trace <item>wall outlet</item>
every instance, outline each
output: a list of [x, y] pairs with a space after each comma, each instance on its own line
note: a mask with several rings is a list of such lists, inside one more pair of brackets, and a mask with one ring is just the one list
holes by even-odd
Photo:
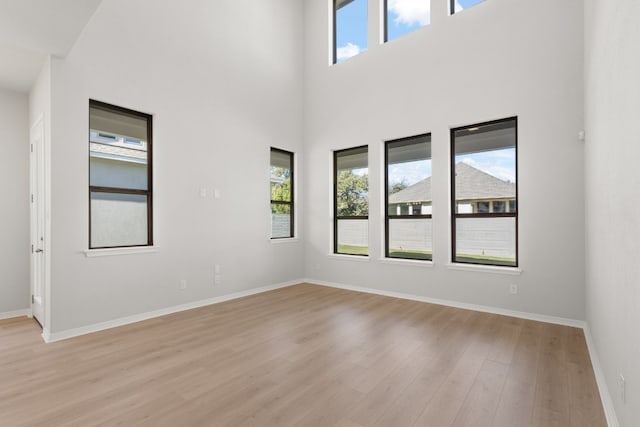
[[220, 285], [222, 282], [222, 276], [220, 274], [216, 274], [214, 277], [214, 284], [216, 285]]
[[185, 290], [187, 287], [187, 280], [183, 279], [181, 279], [179, 283], [179, 289], [181, 290]]
[[219, 264], [215, 264], [214, 268], [215, 272], [216, 276], [217, 275], [221, 274], [221, 266]]
[[620, 373], [619, 378], [620, 397], [622, 403], [626, 403], [626, 382], [624, 376]]
[[206, 198], [207, 196], [207, 189], [205, 188], [200, 188], [200, 197], [202, 198]]
[[518, 293], [518, 285], [516, 284], [511, 284], [509, 287], [509, 293], [513, 295], [519, 294]]

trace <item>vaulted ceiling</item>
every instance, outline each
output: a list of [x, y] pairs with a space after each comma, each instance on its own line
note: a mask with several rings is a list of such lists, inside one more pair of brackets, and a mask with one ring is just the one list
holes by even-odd
[[102, 0], [0, 0], [0, 87], [26, 93], [31, 87], [49, 54], [63, 57], [68, 53]]

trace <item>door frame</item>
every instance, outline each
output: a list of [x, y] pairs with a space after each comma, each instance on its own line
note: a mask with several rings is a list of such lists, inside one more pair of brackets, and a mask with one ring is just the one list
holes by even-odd
[[[30, 127], [30, 191], [29, 195], [30, 215], [30, 247], [34, 250], [39, 247], [43, 250], [42, 270], [40, 274], [42, 283], [41, 294], [42, 318], [38, 319], [42, 327], [42, 336], [45, 341], [49, 341], [50, 335], [51, 314], [50, 305], [51, 298], [50, 285], [51, 270], [50, 265], [50, 200], [49, 196], [50, 192], [50, 142], [48, 136], [44, 113], [41, 113]], [[33, 298], [35, 286], [37, 264], [35, 260], [34, 253], [30, 251], [30, 316], [34, 317], [34, 305]], [[37, 153], [34, 144], [37, 133], [41, 133], [41, 147], [42, 153]], [[43, 228], [42, 232], [44, 240], [44, 245], [38, 245], [38, 219]], [[38, 163], [37, 154], [41, 155], [40, 163], [42, 184], [39, 186], [37, 181], [38, 173], [37, 169]], [[37, 209], [34, 200], [38, 191], [40, 191], [39, 200], [42, 205], [41, 209]]]

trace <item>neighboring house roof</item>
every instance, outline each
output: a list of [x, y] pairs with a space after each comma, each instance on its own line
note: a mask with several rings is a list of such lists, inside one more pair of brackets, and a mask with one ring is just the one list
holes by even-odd
[[[515, 197], [515, 183], [505, 181], [462, 162], [456, 163], [456, 197], [463, 200], [484, 199], [512, 198]], [[389, 196], [389, 203], [393, 204], [414, 202], [431, 201], [431, 176]]]

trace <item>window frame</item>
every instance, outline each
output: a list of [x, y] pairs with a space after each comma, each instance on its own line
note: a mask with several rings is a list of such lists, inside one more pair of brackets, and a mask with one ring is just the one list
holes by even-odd
[[[519, 185], [518, 172], [518, 116], [513, 116], [502, 119], [494, 120], [456, 127], [450, 129], [450, 162], [451, 210], [451, 263], [458, 264], [511, 268], [518, 269], [520, 264], [519, 253], [519, 223], [518, 206], [519, 194], [518, 189]], [[491, 202], [489, 205], [490, 212], [482, 213], [456, 213], [455, 177], [456, 173], [455, 168], [455, 160], [456, 156], [455, 145], [455, 135], [458, 131], [481, 127], [489, 125], [494, 125], [508, 122], [513, 122], [515, 131], [514, 145], [515, 153], [515, 204], [516, 208], [515, 212], [491, 212]], [[515, 224], [515, 263], [511, 265], [478, 262], [460, 261], [456, 260], [456, 220], [465, 218], [514, 218]]]
[[[89, 135], [91, 131], [91, 109], [97, 109], [145, 120], [146, 121], [147, 143], [147, 190], [139, 189], [102, 186], [91, 186], [91, 159], [90, 136], [88, 147], [88, 175], [89, 179], [88, 192], [89, 215], [88, 228], [88, 242], [90, 250], [146, 247], [153, 246], [153, 172], [152, 174], [153, 164], [152, 156], [153, 148], [153, 115], [96, 100], [89, 99], [88, 118], [89, 128]], [[92, 241], [92, 193], [128, 194], [129, 195], [146, 196], [147, 200], [147, 243], [143, 244], [104, 246], [93, 246]]]
[[[369, 146], [366, 145], [359, 146], [345, 149], [335, 150], [333, 152], [333, 254], [338, 255], [364, 257], [369, 257], [370, 253], [369, 249], [370, 245], [368, 240], [367, 247], [367, 254], [358, 254], [342, 253], [338, 251], [338, 220], [361, 220], [366, 219], [369, 227], [369, 216], [370, 211], [369, 207], [369, 194], [367, 191], [367, 203], [368, 207], [366, 216], [344, 216], [338, 217], [338, 193], [337, 189], [338, 181], [338, 171], [337, 164], [338, 154], [341, 153], [363, 149], [366, 149], [367, 161], [367, 171], [369, 166]], [[367, 172], [367, 182], [369, 182], [369, 173]]]
[[[290, 227], [289, 236], [279, 237], [273, 237], [273, 227], [271, 222], [271, 234], [270, 239], [275, 240], [290, 239], [295, 238], [295, 199], [294, 153], [286, 150], [274, 147], [270, 147], [270, 156], [274, 151], [289, 156], [290, 162], [290, 171], [291, 177], [290, 186], [291, 188], [290, 201], [278, 201], [271, 199], [271, 191], [270, 194], [270, 211], [273, 204], [285, 205], [289, 205], [290, 213]], [[270, 167], [273, 167], [270, 160]]]
[[[420, 215], [413, 214], [389, 215], [389, 178], [388, 174], [389, 162], [389, 144], [411, 140], [423, 137], [429, 137], [429, 144], [432, 144], [432, 134], [428, 131], [427, 133], [390, 140], [384, 142], [384, 190], [385, 194], [384, 198], [385, 226], [385, 251], [384, 255], [386, 259], [399, 260], [412, 260], [424, 262], [424, 261], [431, 262], [433, 261], [433, 252], [429, 259], [424, 258], [394, 257], [389, 255], [390, 231], [390, 219], [428, 219], [432, 220], [432, 214], [423, 214], [422, 211]], [[430, 204], [433, 208], [433, 199]], [[428, 159], [432, 160], [432, 156]]]

